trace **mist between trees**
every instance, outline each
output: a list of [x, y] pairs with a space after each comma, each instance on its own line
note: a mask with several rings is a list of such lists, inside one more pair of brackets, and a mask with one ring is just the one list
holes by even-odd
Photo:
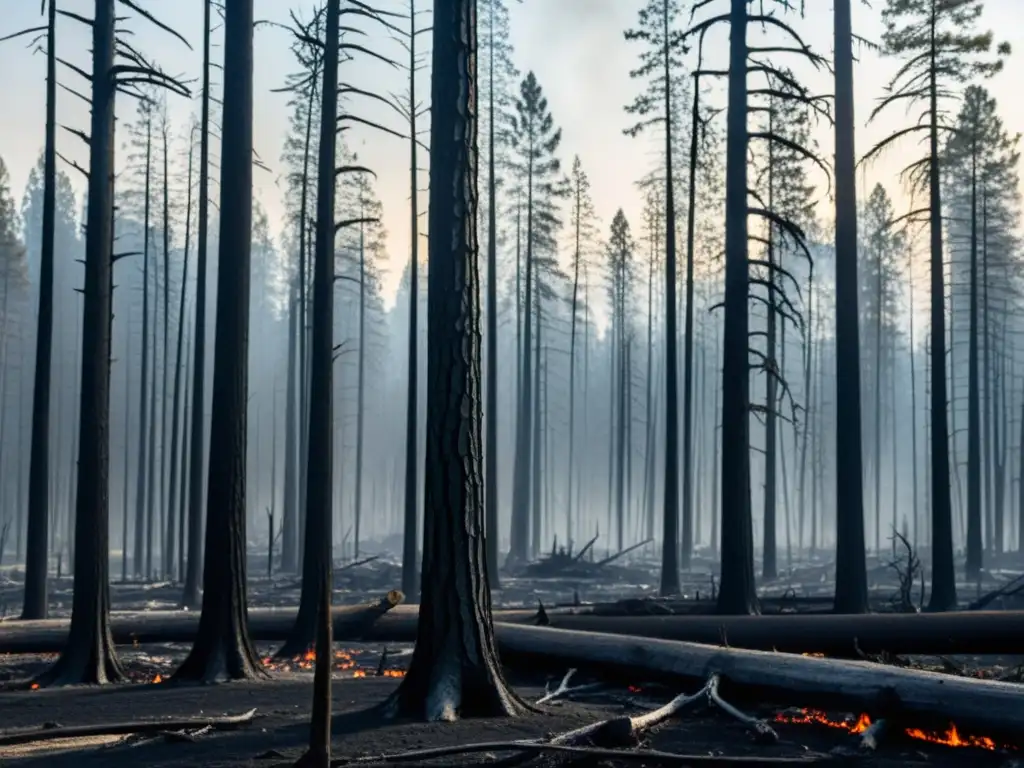
[[[671, 451], [680, 470], [682, 565], [695, 552], [717, 553], [722, 539], [722, 430], [726, 297], [727, 114], [721, 72], [697, 68], [725, 66], [687, 27], [687, 4], [648, 2], [627, 37], [636, 42], [638, 98], [627, 107], [622, 126], [657, 149], [654, 166], [634, 172], [645, 203], [640, 219], [597, 219], [585, 167], [560, 135], [559, 111], [534, 73], [519, 70], [508, 37], [509, 9], [499, 0], [481, 0], [480, 258], [494, 252], [495, 281], [481, 268], [484, 348], [496, 333], [495, 356], [484, 359], [484, 380], [496, 382], [495, 400], [486, 400], [497, 529], [490, 546], [521, 560], [600, 534], [596, 548], [614, 551], [663, 534], [666, 439], [666, 312], [671, 308], [680, 376], [687, 375], [692, 446], [685, 448], [684, 418], [673, 405], [679, 432]], [[833, 169], [811, 139], [813, 127], [834, 113], [800, 83], [804, 67], [822, 63], [802, 50], [809, 62], [788, 67], [765, 60], [749, 76], [749, 340], [749, 517], [764, 576], [773, 577], [799, 557], [824, 555], [836, 546], [836, 461], [837, 379]], [[185, 578], [192, 412], [208, 420], [213, 388], [197, 403], [192, 396], [201, 136], [198, 122], [174, 124], [166, 100], [180, 97], [143, 84], [144, 99], [118, 101], [109, 481], [111, 546], [115, 576]], [[989, 69], [964, 67], [962, 76], [939, 72], [964, 98], [939, 121], [940, 249], [945, 301], [952, 543], [976, 574], [984, 555], [1024, 546], [1024, 506], [1018, 503], [1024, 399], [1019, 353], [1019, 202], [1016, 139], [982, 82]], [[287, 218], [277, 239], [257, 201], [253, 203], [247, 452], [248, 543], [265, 551], [272, 518], [279, 569], [299, 568], [307, 419], [320, 59], [316, 48], [295, 39], [295, 75], [287, 79], [292, 126], [278, 158], [254, 158], [285, 178]], [[378, 199], [372, 172], [342, 174], [336, 198], [335, 309], [333, 544], [340, 557], [402, 551], [408, 430], [410, 275], [407, 258], [391, 309], [381, 291], [389, 246], [380, 211], [410, 201]], [[928, 206], [898, 211], [888, 192], [901, 183], [928, 195], [927, 159], [858, 200], [857, 254], [865, 545], [884, 555], [895, 529], [926, 550], [933, 537], [930, 300]], [[10, 189], [0, 164], [0, 314], [0, 454], [3, 559], [20, 563], [25, 555], [32, 389], [42, 241], [44, 162], [41, 158], [24, 191]], [[81, 354], [83, 207], [67, 177], [82, 170], [63, 162], [55, 175], [49, 571], [71, 569]], [[918, 52], [923, 0], [890, 0], [883, 11], [886, 53], [901, 59]], [[417, 483], [421, 489], [426, 408], [426, 248], [419, 252]], [[394, 118], [374, 139], [408, 147], [409, 119], [430, 120], [413, 94], [398, 94]], [[992, 41], [965, 33], [941, 43], [948, 64], [987, 54]], [[414, 71], [424, 68], [422, 55], [396, 44], [384, 54]], [[218, 261], [207, 262], [206, 318], [214, 318]], [[938, 20], [952, 29], [980, 5], [965, 0]], [[337, 165], [359, 172], [362, 163], [340, 133]], [[672, 249], [676, 279], [676, 306], [668, 307], [665, 270]], [[218, 211], [209, 207], [205, 249], [215, 255]], [[208, 319], [205, 370], [214, 368], [213, 328]], [[307, 12], [297, 17], [313, 35], [323, 19]], [[359, 92], [342, 93], [347, 110], [358, 115]], [[665, 210], [670, 186], [675, 220], [667, 232]], [[425, 236], [425, 221], [415, 215], [414, 242]], [[668, 87], [660, 63], [670, 49]]]

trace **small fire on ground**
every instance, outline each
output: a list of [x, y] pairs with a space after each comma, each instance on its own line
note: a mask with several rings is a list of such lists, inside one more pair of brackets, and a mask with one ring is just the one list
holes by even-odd
[[[799, 709], [778, 713], [775, 717], [775, 722], [795, 724], [814, 724], [844, 730], [852, 734], [860, 734], [867, 730], [872, 724], [871, 718], [866, 714], [861, 714], [856, 718], [850, 717], [843, 720], [832, 719], [823, 711], [811, 709]], [[952, 722], [945, 731], [927, 731], [917, 728], [904, 729], [905, 735], [912, 739], [952, 747], [971, 747], [993, 751], [998, 748], [1013, 749], [1011, 746], [999, 745], [991, 738], [961, 734]]]
[[[406, 671], [398, 669], [361, 669], [353, 655], [359, 655], [359, 651], [347, 651], [341, 650], [334, 653], [333, 671], [351, 671], [351, 676], [357, 678], [372, 676], [378, 676], [398, 678], [404, 677]], [[262, 662], [269, 671], [281, 672], [304, 671], [312, 671], [315, 665], [316, 657], [315, 651], [311, 649], [290, 659], [281, 660], [270, 657], [263, 657]]]

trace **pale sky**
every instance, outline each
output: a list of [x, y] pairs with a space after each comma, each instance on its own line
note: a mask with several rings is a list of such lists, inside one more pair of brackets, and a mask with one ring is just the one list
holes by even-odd
[[[633, 184], [654, 164], [650, 141], [625, 137], [621, 130], [630, 122], [622, 109], [641, 87], [627, 76], [636, 61], [637, 45], [623, 40], [623, 30], [633, 24], [643, 0], [526, 0], [521, 4], [510, 2], [515, 63], [523, 73], [533, 69], [545, 91], [556, 123], [563, 128], [562, 159], [567, 170], [574, 154], [579, 154], [590, 179], [603, 232], [618, 208], [622, 206], [638, 234], [641, 202]], [[19, 196], [42, 147], [45, 93], [45, 60], [19, 40], [0, 44], [0, 152], [10, 171], [13, 191]], [[283, 216], [282, 193], [276, 182], [283, 172], [279, 158], [287, 126], [286, 95], [272, 92], [295, 67], [289, 52], [289, 35], [280, 29], [264, 25], [256, 33], [254, 146], [272, 172], [254, 171], [257, 196], [269, 213], [273, 233], [278, 233]], [[378, 174], [377, 191], [383, 202], [391, 265], [386, 287], [392, 293], [408, 254], [407, 196], [408, 192], [407, 145], [399, 139], [356, 128], [349, 143]], [[145, 0], [144, 7], [186, 36], [194, 51], [142, 20], [132, 21], [133, 43], [171, 73], [197, 79], [201, 66], [202, 0]], [[988, 83], [1009, 131], [1024, 129], [1024, 100], [1019, 96], [1024, 69], [1024, 0], [986, 0], [982, 29], [992, 29], [1015, 48], [1004, 72]], [[908, 120], [898, 109], [870, 126], [863, 125], [896, 63], [862, 49], [855, 72], [858, 154]], [[807, 17], [791, 22], [816, 52], [830, 58], [832, 41], [831, 1], [807, 0]], [[403, 74], [376, 63], [354, 62], [342, 66], [341, 79], [364, 88], [398, 92], [404, 89]], [[82, 24], [61, 17], [58, 32], [58, 55], [88, 70], [89, 31]], [[896, 198], [898, 212], [907, 205], [899, 190], [895, 170], [920, 152], [911, 145], [904, 152], [893, 152], [872, 167], [859, 185], [882, 181]], [[24, 27], [42, 24], [38, 0], [5, 1], [0, 36]], [[290, 7], [308, 16], [314, 0], [255, 0], [256, 18], [286, 23]], [[878, 12], [884, 0], [873, 0], [871, 8], [855, 2], [854, 32], [870, 40], [878, 40], [881, 30]], [[75, 97], [59, 91], [58, 122], [87, 130], [88, 116], [85, 106]], [[197, 103], [171, 96], [171, 117], [183, 135]], [[88, 151], [77, 137], [58, 132], [59, 151], [85, 165]], [[726, 66], [726, 36], [708, 37], [707, 66]], [[90, 0], [59, 0], [61, 9], [91, 16]], [[367, 41], [388, 55], [400, 58], [402, 51], [382, 35]], [[814, 91], [832, 93], [830, 78], [820, 75], [806, 80]], [[119, 116], [129, 121], [135, 109], [130, 99], [119, 96]], [[817, 133], [823, 153], [831, 155], [831, 132], [823, 127]], [[407, 0], [378, 0], [379, 7], [403, 11]], [[79, 90], [87, 87], [65, 68], [60, 77]], [[66, 169], [80, 195], [84, 188], [83, 179], [74, 169]], [[418, 85], [422, 97], [430, 94], [426, 72]], [[372, 107], [363, 113], [379, 119], [385, 113]], [[212, 52], [214, 62], [222, 58], [219, 46]], [[829, 213], [827, 201], [818, 210]]]

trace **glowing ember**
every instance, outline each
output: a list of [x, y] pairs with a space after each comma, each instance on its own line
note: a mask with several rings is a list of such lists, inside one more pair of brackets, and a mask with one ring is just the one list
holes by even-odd
[[38, 683], [33, 682], [30, 687], [31, 690], [36, 690], [40, 687]]
[[[311, 648], [305, 652], [288, 659], [275, 659], [269, 656], [260, 659], [267, 671], [280, 672], [310, 671], [314, 669], [316, 661], [315, 649]], [[353, 677], [365, 677], [374, 675], [374, 668], [360, 669], [355, 657], [366, 652], [359, 650], [338, 650], [333, 652], [332, 671], [353, 671]], [[403, 677], [405, 672], [401, 670], [383, 670], [379, 676], [392, 677]]]
[[776, 722], [800, 724], [818, 724], [847, 731], [854, 734], [863, 733], [872, 724], [868, 715], [862, 714], [856, 720], [849, 718], [840, 721], [831, 719], [824, 711], [809, 709], [801, 709], [794, 713], [778, 713], [775, 718]]
[[954, 724], [950, 724], [946, 731], [940, 733], [936, 732], [927, 732], [920, 729], [906, 729], [906, 734], [912, 738], [928, 742], [954, 747], [972, 747], [995, 751], [997, 744], [991, 739], [987, 737], [961, 736]]
[[[801, 709], [778, 713], [774, 718], [776, 722], [798, 724], [816, 724], [843, 730], [853, 734], [863, 733], [872, 725], [869, 715], [861, 713], [857, 719], [834, 720], [821, 710]], [[944, 732], [933, 732], [915, 728], [904, 729], [905, 735], [912, 739], [952, 747], [971, 747], [993, 751], [1000, 748], [992, 738], [961, 735], [954, 724], [950, 724]], [[1002, 749], [1016, 749], [1013, 747], [1003, 745]]]
[[158, 673], [152, 681], [153, 684], [158, 684], [162, 682], [163, 680], [162, 676]]

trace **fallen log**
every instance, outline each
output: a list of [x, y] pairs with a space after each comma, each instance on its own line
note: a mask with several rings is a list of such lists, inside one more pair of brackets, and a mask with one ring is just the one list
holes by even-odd
[[500, 656], [504, 663], [528, 669], [577, 667], [632, 681], [651, 679], [700, 686], [715, 673], [721, 678], [722, 687], [742, 693], [744, 698], [770, 702], [792, 702], [802, 706], [870, 714], [875, 719], [886, 718], [920, 723], [922, 727], [943, 727], [952, 722], [963, 732], [1018, 743], [1024, 738], [1019, 725], [1024, 719], [1024, 687], [1008, 683], [954, 676], [865, 662], [718, 647], [657, 639], [553, 629], [500, 623], [495, 626]]
[[[560, 609], [545, 609], [552, 628], [592, 631], [768, 651], [775, 650], [788, 653], [817, 653], [834, 658], [860, 659], [862, 654], [911, 654], [945, 656], [959, 654], [1024, 654], [1024, 611], [979, 611], [919, 614], [873, 614], [857, 615], [805, 614], [762, 616], [609, 616], [573, 613]], [[374, 617], [366, 605], [335, 607], [335, 642], [415, 642], [419, 606], [402, 604]], [[149, 612], [112, 612], [112, 627], [116, 644], [179, 642], [191, 642], [198, 624], [198, 611], [153, 611]], [[0, 622], [0, 653], [54, 653], [62, 651], [69, 627], [66, 618], [36, 621], [9, 620]], [[284, 641], [295, 617], [295, 609], [256, 609], [249, 609], [250, 635], [258, 642]], [[495, 610], [494, 621], [533, 625], [537, 612], [532, 610]]]
[[[677, 615], [620, 617], [579, 614], [548, 610], [548, 626], [559, 629], [629, 635], [749, 649], [793, 653], [818, 653], [829, 657], [857, 659], [864, 653], [939, 655], [970, 654], [1024, 654], [1024, 611], [978, 611], [939, 613], [842, 615], [832, 614], [749, 616], [709, 616]], [[382, 640], [392, 624], [384, 620], [373, 628], [372, 636]], [[528, 618], [518, 615], [512, 620], [517, 623], [532, 623]]]
[[[114, 642], [120, 645], [177, 642], [192, 643], [198, 626], [199, 611], [112, 612], [111, 620]], [[0, 653], [57, 653], [64, 649], [70, 623], [66, 618], [28, 621], [12, 620], [0, 622]], [[402, 591], [394, 590], [372, 603], [336, 607], [332, 610], [335, 638], [339, 641], [359, 641], [371, 630], [373, 624], [401, 603], [404, 598]], [[286, 640], [297, 614], [296, 609], [250, 609], [248, 613], [250, 635], [255, 641], [276, 642]], [[418, 606], [412, 606], [413, 632]]]

